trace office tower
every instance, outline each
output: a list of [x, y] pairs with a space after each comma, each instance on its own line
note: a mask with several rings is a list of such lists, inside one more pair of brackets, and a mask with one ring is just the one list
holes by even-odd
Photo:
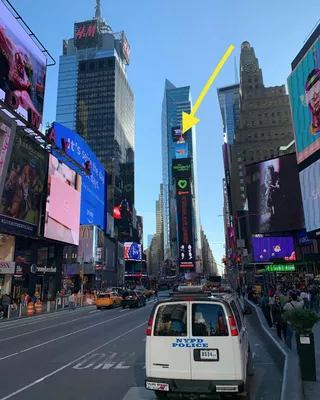
[[239, 83], [234, 85], [228, 86], [217, 89], [219, 102], [223, 125], [224, 138], [224, 142], [231, 145], [234, 141], [235, 131], [238, 126], [240, 117], [240, 87]]
[[63, 54], [60, 58], [56, 117], [57, 121], [75, 131], [83, 137], [108, 171], [109, 178], [108, 187], [108, 213], [115, 216], [120, 232], [129, 231], [124, 239], [128, 239], [132, 231], [134, 192], [134, 97], [128, 81], [126, 68], [130, 61], [130, 47], [124, 32], [114, 33], [112, 29], [101, 15], [99, 0], [97, 0], [95, 18], [74, 24], [74, 37], [63, 41]]
[[293, 132], [289, 102], [289, 98], [286, 92], [285, 85], [270, 87], [265, 87], [262, 72], [253, 47], [247, 41], [242, 43], [241, 47], [240, 68], [240, 117], [239, 126], [236, 128], [234, 142], [231, 146], [231, 180], [232, 202], [232, 209], [233, 213], [243, 210], [246, 205], [246, 194], [244, 172], [244, 166], [249, 164], [267, 159], [274, 158], [280, 155], [280, 147], [285, 146], [291, 143], [286, 152], [294, 152]]
[[173, 163], [178, 167], [178, 160], [182, 163], [186, 163], [190, 162], [190, 180], [192, 196], [192, 210], [190, 217], [190, 225], [192, 222], [192, 240], [194, 244], [194, 256], [199, 257], [199, 249], [201, 248], [200, 231], [199, 199], [198, 192], [196, 150], [195, 128], [194, 127], [181, 136], [180, 130], [182, 121], [182, 111], [190, 113], [192, 105], [190, 86], [180, 87], [176, 87], [166, 79], [162, 109], [162, 175], [163, 193], [162, 197], [163, 217], [164, 247], [164, 260], [175, 263], [177, 268], [181, 259], [179, 255], [179, 241], [177, 225], [179, 225], [179, 213], [176, 196], [177, 192], [172, 174]]
[[203, 272], [204, 276], [207, 277], [218, 274], [218, 270], [216, 262], [208, 240], [202, 227], [200, 229], [201, 236], [202, 250]]

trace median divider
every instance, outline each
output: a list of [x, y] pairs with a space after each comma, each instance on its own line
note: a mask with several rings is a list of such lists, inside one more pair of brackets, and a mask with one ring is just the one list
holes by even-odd
[[254, 326], [257, 330], [257, 332], [266, 346], [268, 351], [275, 362], [283, 372], [282, 388], [280, 400], [304, 400], [303, 389], [303, 385], [301, 376], [299, 359], [298, 355], [288, 348], [278, 337], [274, 331], [270, 329], [264, 316], [260, 308], [247, 299], [244, 299], [245, 305], [250, 307], [252, 311], [252, 317], [254, 321]]

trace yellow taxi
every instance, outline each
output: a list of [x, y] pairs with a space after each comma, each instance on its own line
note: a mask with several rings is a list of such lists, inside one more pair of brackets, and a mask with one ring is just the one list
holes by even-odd
[[96, 306], [99, 311], [102, 308], [116, 308], [116, 307], [121, 305], [122, 299], [118, 293], [114, 292], [109, 292], [105, 293], [100, 293], [96, 301]]
[[148, 298], [150, 298], [155, 295], [155, 291], [150, 289], [147, 289], [143, 287], [141, 287], [136, 290], [138, 290], [145, 296]]

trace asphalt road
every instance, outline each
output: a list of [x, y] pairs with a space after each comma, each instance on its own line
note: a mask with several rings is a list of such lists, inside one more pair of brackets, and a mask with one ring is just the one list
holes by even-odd
[[[0, 400], [14, 399], [18, 400], [47, 398], [45, 400], [54, 400], [58, 399], [69, 400], [103, 399], [110, 398], [114, 400], [149, 400], [154, 399], [153, 393], [144, 389], [145, 370], [144, 355], [146, 325], [153, 301], [139, 309], [118, 309], [97, 311], [93, 306], [75, 310], [33, 317], [26, 319], [0, 323]], [[280, 400], [281, 375], [263, 345], [255, 335], [249, 319], [248, 327], [251, 338], [251, 345], [254, 356], [255, 375], [252, 380], [252, 400]]]

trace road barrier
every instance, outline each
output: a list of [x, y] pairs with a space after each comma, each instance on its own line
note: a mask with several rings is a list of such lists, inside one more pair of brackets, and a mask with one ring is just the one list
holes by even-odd
[[27, 312], [27, 316], [33, 315], [34, 313], [34, 303], [30, 302], [28, 303]]
[[254, 320], [254, 325], [258, 330], [257, 332], [265, 343], [268, 351], [275, 362], [283, 372], [282, 388], [280, 400], [304, 400], [302, 379], [301, 376], [299, 359], [298, 355], [287, 347], [278, 337], [275, 332], [270, 329], [264, 316], [260, 308], [250, 301], [245, 299], [245, 305], [250, 306], [252, 310], [252, 316]]

